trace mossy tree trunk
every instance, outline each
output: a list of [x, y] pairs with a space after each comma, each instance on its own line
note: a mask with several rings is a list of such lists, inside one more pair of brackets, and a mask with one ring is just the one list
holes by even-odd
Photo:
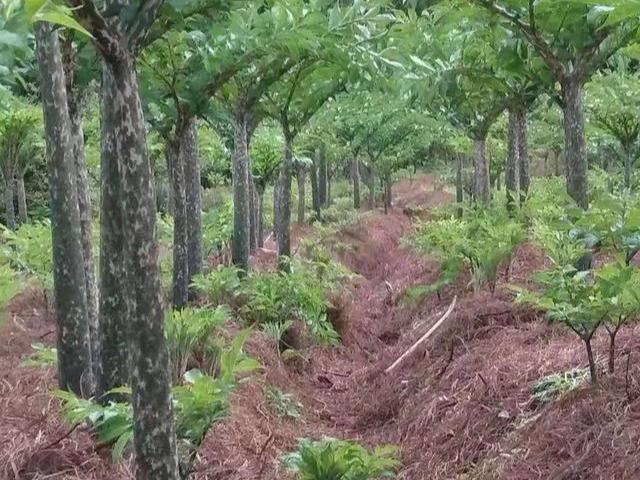
[[479, 203], [487, 203], [490, 199], [489, 176], [489, 164], [486, 153], [486, 132], [482, 132], [474, 138], [474, 200]]
[[328, 197], [328, 169], [326, 155], [326, 148], [324, 144], [325, 143], [321, 143], [317, 151], [318, 159], [318, 181], [319, 203], [321, 208], [327, 207]]
[[583, 103], [583, 81], [580, 75], [574, 74], [562, 79], [560, 83], [564, 118], [566, 170], [567, 178], [567, 191], [580, 207], [588, 209], [588, 193], [587, 164], [585, 134], [585, 119]]
[[257, 247], [261, 248], [264, 247], [264, 198], [265, 186], [261, 183], [256, 183], [256, 207], [257, 219], [256, 223]]
[[321, 207], [320, 203], [319, 182], [318, 176], [319, 166], [319, 161], [317, 151], [314, 156], [313, 163], [310, 170], [310, 174], [312, 193], [312, 207], [315, 213], [316, 219], [319, 220], [321, 219]]
[[303, 165], [298, 165], [296, 169], [296, 173], [298, 196], [297, 216], [297, 220], [298, 224], [304, 224], [305, 220], [305, 213], [306, 191], [305, 187], [306, 179], [306, 167]]
[[181, 309], [186, 306], [188, 299], [189, 271], [188, 264], [187, 202], [186, 197], [185, 167], [186, 157], [182, 142], [185, 129], [185, 125], [177, 125], [175, 137], [168, 141], [166, 147], [170, 151], [165, 155], [170, 159], [171, 169], [169, 173], [173, 200], [173, 252], [172, 299], [174, 309]]
[[360, 201], [361, 203], [360, 194], [360, 174], [359, 161], [356, 155], [352, 160], [352, 170], [353, 192], [353, 204], [355, 209], [360, 209]]
[[[197, 124], [194, 117], [189, 117], [183, 137], [185, 186], [186, 198], [187, 234], [188, 240], [187, 248], [188, 264], [188, 286], [191, 285], [193, 277], [199, 274], [202, 270], [203, 258], [202, 208], [201, 187], [201, 172]], [[194, 296], [192, 290], [189, 295]]]
[[5, 174], [3, 199], [4, 199], [5, 209], [5, 223], [7, 228], [11, 230], [15, 230], [17, 226], [16, 222], [15, 209], [14, 197], [15, 193], [14, 187], [15, 185], [15, 181], [12, 174], [9, 175]]
[[[278, 255], [281, 257], [290, 257], [291, 253], [291, 235], [290, 231], [291, 211], [291, 191], [293, 160], [293, 137], [287, 133], [287, 128], [284, 126], [285, 135], [284, 156], [284, 160], [281, 166], [277, 182], [278, 186], [277, 208], [276, 211], [274, 228], [278, 247]], [[287, 264], [285, 262], [280, 262], [281, 267]]]
[[24, 180], [25, 172], [21, 170], [18, 174], [16, 178], [16, 192], [18, 207], [18, 219], [20, 224], [24, 224], [28, 222], [28, 215], [25, 184]]
[[516, 205], [516, 199], [519, 195], [519, 153], [518, 142], [519, 138], [518, 131], [516, 106], [512, 105], [509, 109], [508, 149], [505, 170], [505, 179], [507, 206], [508, 212], [514, 212]]
[[234, 123], [234, 151], [232, 162], [233, 206], [234, 204], [233, 225], [232, 256], [233, 264], [247, 272], [249, 265], [250, 243], [250, 199], [249, 176], [249, 163], [247, 137], [247, 113], [240, 107], [235, 114]]
[[89, 326], [87, 311], [80, 219], [75, 186], [75, 169], [63, 65], [57, 31], [50, 23], [39, 22], [35, 24], [36, 50], [41, 79], [40, 83], [44, 117], [50, 196], [53, 255], [54, 294], [57, 325], [58, 378], [60, 387], [83, 396], [91, 395], [93, 384]]
[[520, 104], [516, 110], [517, 139], [518, 155], [518, 171], [519, 179], [520, 201], [521, 205], [526, 199], [530, 184], [529, 164], [528, 143], [528, 110], [525, 104]]

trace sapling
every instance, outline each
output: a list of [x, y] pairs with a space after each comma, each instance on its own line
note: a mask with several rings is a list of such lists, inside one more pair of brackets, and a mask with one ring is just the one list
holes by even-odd
[[546, 311], [548, 316], [552, 320], [563, 324], [575, 333], [584, 343], [587, 355], [591, 380], [593, 384], [597, 383], [597, 374], [596, 365], [591, 343], [593, 336], [604, 320], [600, 302], [596, 294], [597, 288], [593, 273], [588, 271], [579, 271], [573, 266], [557, 266], [548, 271], [540, 273], [536, 277], [544, 287], [544, 291], [539, 293], [517, 288], [519, 301], [532, 304]]
[[616, 336], [623, 326], [636, 319], [640, 314], [640, 298], [638, 294], [640, 287], [640, 274], [636, 268], [626, 265], [621, 259], [599, 269], [596, 273], [596, 286], [597, 290], [595, 300], [598, 304], [603, 320], [603, 324], [610, 338], [609, 345], [608, 372], [614, 374], [615, 364]]

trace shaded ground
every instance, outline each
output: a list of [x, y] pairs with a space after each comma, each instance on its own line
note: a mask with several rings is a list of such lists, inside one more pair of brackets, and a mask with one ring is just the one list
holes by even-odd
[[[465, 277], [438, 295], [430, 295], [418, 305], [404, 305], [403, 294], [410, 285], [432, 282], [438, 275], [438, 263], [417, 258], [399, 242], [412, 226], [406, 212], [447, 202], [451, 195], [437, 190], [428, 176], [394, 186], [395, 205], [388, 215], [379, 210], [364, 214], [360, 223], [344, 232], [340, 241], [353, 246], [339, 258], [360, 276], [337, 302], [335, 322], [344, 340], [338, 348], [311, 348], [293, 362], [282, 361], [274, 344], [257, 334], [249, 345], [250, 352], [260, 359], [265, 369], [234, 394], [232, 414], [209, 432], [201, 450], [194, 479], [286, 479], [279, 465], [280, 454], [295, 448], [298, 437], [337, 436], [361, 441], [367, 444], [394, 443], [400, 446], [403, 466], [400, 478], [410, 480], [554, 479], [559, 480], [640, 479], [640, 375], [637, 359], [640, 329], [628, 329], [620, 334], [616, 376], [604, 377], [601, 388], [585, 387], [550, 405], [537, 405], [532, 398], [532, 387], [543, 376], [586, 364], [581, 344], [570, 334], [548, 325], [537, 312], [513, 304], [511, 295], [501, 287], [494, 296], [487, 292], [471, 293]], [[113, 467], [106, 452], [96, 452], [89, 436], [80, 429], [72, 432], [58, 420], [57, 407], [46, 392], [55, 385], [54, 371], [20, 368], [19, 362], [37, 337], [51, 338], [52, 325], [41, 298], [28, 293], [12, 306], [0, 350], [0, 478], [132, 478], [127, 463]], [[527, 243], [517, 249], [508, 280], [503, 273], [501, 282], [528, 283], [531, 273], [544, 267], [545, 255]], [[294, 394], [304, 406], [303, 418], [294, 422], [277, 417], [263, 394], [269, 384]], [[459, 302], [450, 318], [425, 345], [388, 375], [383, 371], [434, 323], [456, 297]], [[606, 338], [598, 337], [595, 348], [601, 364], [605, 364]], [[268, 263], [269, 251], [258, 260]]]

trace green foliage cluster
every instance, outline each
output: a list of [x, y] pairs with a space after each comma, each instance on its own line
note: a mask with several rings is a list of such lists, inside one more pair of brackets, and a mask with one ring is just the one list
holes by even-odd
[[469, 267], [471, 274], [471, 283], [476, 291], [487, 283], [491, 291], [495, 290], [499, 268], [504, 265], [509, 266], [514, 248], [524, 239], [525, 231], [521, 223], [509, 217], [505, 211], [496, 207], [492, 209], [488, 208], [481, 211], [470, 212], [462, 218], [453, 217], [420, 223], [413, 234], [408, 239], [409, 244], [423, 254], [434, 254], [442, 261], [442, 274], [439, 280], [425, 292], [439, 290], [457, 279], [465, 266]]
[[3, 323], [2, 315], [6, 306], [22, 289], [21, 282], [16, 273], [8, 264], [0, 264], [0, 324]]
[[51, 226], [49, 220], [24, 224], [16, 232], [3, 228], [0, 234], [2, 245], [0, 245], [0, 259], [6, 264], [10, 265], [14, 271], [24, 273], [27, 277], [35, 280], [39, 286], [48, 291], [53, 288], [53, 268], [51, 234]]
[[29, 367], [48, 367], [57, 364], [57, 348], [47, 346], [40, 342], [36, 342], [30, 346], [35, 351], [22, 361], [22, 365]]
[[306, 439], [300, 440], [298, 450], [283, 456], [283, 464], [295, 474], [297, 480], [373, 480], [383, 478], [394, 478], [400, 463], [396, 460], [397, 448], [388, 445], [380, 446], [370, 450], [354, 442], [329, 438], [317, 441]]
[[[243, 353], [243, 347], [248, 335], [248, 330], [237, 335], [226, 349], [220, 353], [218, 370], [215, 376], [206, 374], [197, 369], [186, 372], [183, 377], [185, 383], [174, 387], [173, 394], [176, 415], [177, 433], [178, 439], [186, 443], [190, 451], [199, 446], [210, 426], [228, 414], [230, 394], [242, 380], [242, 376], [259, 368], [258, 362]], [[54, 392], [54, 396], [61, 400], [63, 414], [67, 422], [73, 424], [88, 423], [102, 443], [113, 446], [112, 453], [114, 460], [119, 460], [133, 439], [133, 409], [129, 402], [112, 402], [103, 406], [90, 399], [82, 399], [71, 393], [59, 390]], [[129, 395], [131, 390], [127, 387], [113, 389], [110, 393]]]
[[541, 405], [548, 404], [562, 395], [578, 388], [587, 380], [589, 374], [587, 369], [571, 369], [566, 372], [552, 374], [542, 378], [534, 385], [533, 392], [533, 399], [536, 403]]
[[303, 405], [298, 401], [292, 393], [285, 392], [274, 385], [268, 385], [265, 390], [265, 394], [268, 404], [278, 417], [295, 420], [299, 419], [302, 414]]

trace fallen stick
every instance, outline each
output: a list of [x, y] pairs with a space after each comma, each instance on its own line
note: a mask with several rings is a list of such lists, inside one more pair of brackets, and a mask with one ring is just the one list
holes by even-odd
[[410, 355], [425, 341], [439, 328], [450, 315], [455, 307], [457, 300], [457, 296], [455, 296], [452, 302], [447, 310], [444, 314], [427, 332], [406, 351], [389, 367], [385, 371], [385, 373], [389, 373], [399, 365], [404, 359]]

